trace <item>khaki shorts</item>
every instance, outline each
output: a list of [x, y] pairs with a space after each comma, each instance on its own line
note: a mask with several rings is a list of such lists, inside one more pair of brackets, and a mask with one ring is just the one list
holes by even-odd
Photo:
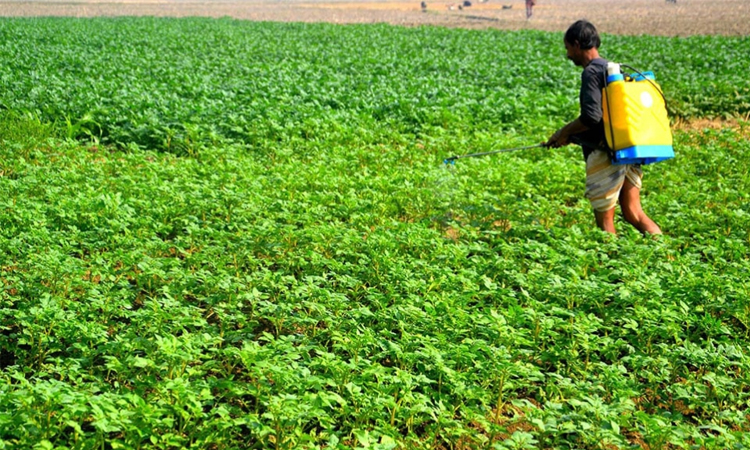
[[595, 211], [602, 212], [608, 211], [616, 206], [620, 192], [626, 178], [639, 190], [642, 186], [642, 171], [639, 165], [612, 165], [607, 151], [596, 150], [589, 155], [586, 164], [586, 189], [585, 194]]

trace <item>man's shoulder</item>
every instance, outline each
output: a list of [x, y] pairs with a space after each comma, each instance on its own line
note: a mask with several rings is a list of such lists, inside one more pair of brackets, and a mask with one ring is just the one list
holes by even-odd
[[607, 66], [608, 62], [605, 58], [596, 58], [589, 63], [584, 70], [584, 72], [588, 71], [589, 72], [597, 72], [606, 71]]
[[589, 63], [583, 70], [582, 77], [584, 80], [590, 78], [599, 78], [604, 73], [606, 73], [608, 61], [602, 58], [596, 58]]

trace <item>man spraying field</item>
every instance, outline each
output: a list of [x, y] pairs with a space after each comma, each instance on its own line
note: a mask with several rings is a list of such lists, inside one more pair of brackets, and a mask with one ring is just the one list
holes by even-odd
[[642, 184], [642, 171], [639, 164], [612, 165], [606, 146], [603, 119], [602, 90], [605, 86], [607, 65], [608, 61], [600, 57], [598, 50], [601, 42], [597, 31], [593, 24], [584, 20], [580, 20], [569, 27], [564, 38], [564, 43], [568, 57], [575, 65], [583, 67], [582, 80], [580, 91], [580, 116], [558, 130], [546, 142], [546, 146], [556, 148], [575, 142], [581, 143], [586, 164], [586, 195], [594, 210], [597, 226], [607, 232], [615, 234], [614, 220], [615, 208], [619, 201], [625, 220], [644, 234], [661, 234], [660, 228], [641, 210], [640, 191]]

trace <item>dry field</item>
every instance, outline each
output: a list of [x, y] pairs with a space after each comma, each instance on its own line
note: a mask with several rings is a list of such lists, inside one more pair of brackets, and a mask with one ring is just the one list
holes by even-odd
[[246, 20], [351, 23], [374, 23], [383, 22], [408, 26], [427, 25], [473, 28], [522, 29], [528, 28], [552, 31], [561, 31], [578, 18], [586, 18], [595, 23], [602, 32], [618, 34], [650, 34], [668, 36], [685, 36], [699, 34], [714, 34], [740, 36], [750, 35], [750, 0], [679, 0], [675, 3], [668, 3], [664, 0], [538, 0], [531, 19], [526, 21], [524, 1], [515, 0], [471, 0], [472, 5], [459, 10], [457, 6], [464, 0], [427, 0], [427, 10], [421, 11], [420, 0], [405, 1], [401, 0], [362, 1], [342, 0], [248, 0], [244, 1], [230, 0], [63, 0], [41, 1], [8, 0], [0, 2], [0, 16], [72, 16], [77, 17], [141, 15], [179, 17], [192, 16], [224, 17], [228, 16]]

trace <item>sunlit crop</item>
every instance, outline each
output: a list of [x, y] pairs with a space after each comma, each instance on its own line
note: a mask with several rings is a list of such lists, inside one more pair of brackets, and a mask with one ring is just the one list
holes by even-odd
[[[598, 232], [583, 193], [583, 165], [579, 149], [535, 150], [441, 164], [448, 155], [539, 142], [576, 113], [579, 70], [565, 60], [560, 34], [369, 26], [251, 23], [225, 19], [0, 19], [0, 276], [0, 449], [172, 448], [583, 449], [724, 449], [749, 447], [750, 199], [748, 126], [675, 132], [676, 159], [645, 168], [643, 204], [667, 234], [646, 239], [618, 219], [618, 238]], [[748, 113], [747, 38], [605, 37], [604, 55], [655, 71], [670, 100], [674, 117], [741, 116]]]

